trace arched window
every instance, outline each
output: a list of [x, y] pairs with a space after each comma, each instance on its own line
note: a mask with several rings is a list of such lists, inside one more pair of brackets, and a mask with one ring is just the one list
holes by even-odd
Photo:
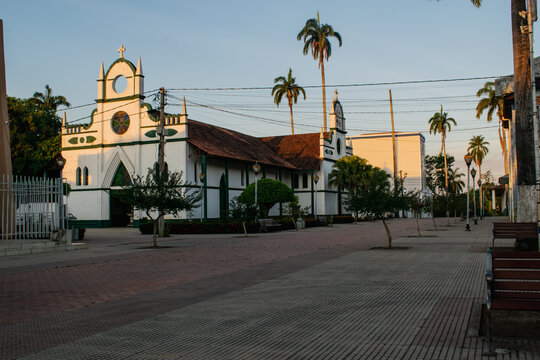
[[81, 185], [81, 169], [79, 166], [76, 170], [76, 185], [79, 186]]
[[307, 173], [303, 173], [302, 178], [302, 187], [305, 188], [303, 189], [308, 188], [308, 177]]
[[88, 168], [86, 167], [84, 167], [83, 172], [83, 185], [88, 185], [89, 176], [88, 172]]
[[126, 186], [131, 184], [131, 178], [128, 172], [123, 163], [120, 163], [114, 176], [112, 181], [111, 186]]
[[298, 188], [299, 186], [299, 176], [296, 172], [293, 176], [293, 188]]

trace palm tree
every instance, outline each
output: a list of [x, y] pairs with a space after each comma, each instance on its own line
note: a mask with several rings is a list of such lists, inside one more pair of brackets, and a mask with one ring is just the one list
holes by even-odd
[[[534, 135], [532, 130], [533, 126], [533, 120], [529, 113], [532, 101], [530, 46], [529, 30], [522, 31], [523, 27], [528, 28], [527, 15], [524, 19], [520, 14], [527, 13], [527, 0], [511, 0], [511, 22], [513, 55], [514, 73], [513, 83], [515, 112], [515, 136], [516, 140], [515, 149], [516, 157], [515, 162], [517, 166], [517, 177], [516, 181], [519, 194], [519, 188], [530, 188], [536, 184], [536, 176], [535, 167], [529, 165], [535, 163]], [[536, 211], [531, 212], [527, 209], [535, 209], [537, 200], [534, 196], [517, 202], [517, 213], [521, 213], [520, 217], [536, 221], [537, 216]], [[476, 7], [480, 6], [481, 0], [470, 0]]]
[[292, 108], [293, 104], [293, 99], [295, 104], [297, 103], [298, 94], [302, 93], [305, 101], [306, 96], [305, 92], [303, 88], [296, 84], [295, 79], [292, 75], [292, 71], [290, 67], [287, 77], [281, 76], [274, 79], [275, 85], [272, 90], [272, 94], [274, 97], [274, 102], [278, 107], [282, 99], [284, 94], [287, 97], [290, 110], [291, 122], [291, 130], [293, 136], [294, 134], [293, 112]]
[[499, 121], [499, 137], [504, 163], [505, 174], [508, 174], [508, 168], [507, 149], [506, 138], [502, 134], [501, 126], [503, 119], [503, 95], [496, 95], [495, 90], [495, 82], [486, 82], [482, 88], [477, 91], [477, 97], [481, 97], [485, 95], [485, 97], [481, 98], [476, 107], [477, 112], [476, 116], [479, 120], [483, 112], [483, 111], [487, 109], [487, 121], [492, 122], [493, 113], [497, 114]]
[[[469, 142], [469, 146], [467, 150], [472, 156], [474, 161], [478, 166], [479, 170], [479, 175], [478, 179], [482, 179], [482, 174], [481, 167], [483, 160], [489, 151], [486, 145], [489, 145], [489, 142], [485, 141], [485, 138], [481, 135], [471, 137]], [[483, 199], [482, 188], [480, 187], [480, 206], [481, 210], [483, 206]]]
[[303, 40], [304, 42], [303, 54], [307, 55], [310, 49], [315, 60], [318, 60], [318, 65], [321, 70], [322, 82], [323, 110], [324, 130], [326, 133], [327, 126], [326, 103], [325, 81], [324, 60], [328, 60], [331, 55], [332, 50], [330, 41], [330, 37], [334, 37], [338, 40], [340, 48], [342, 44], [342, 39], [339, 33], [335, 31], [331, 25], [327, 24], [321, 24], [319, 18], [319, 13], [317, 13], [317, 19], [313, 18], [307, 20], [305, 25], [297, 36], [297, 40]]
[[430, 135], [431, 133], [435, 134], [440, 133], [442, 137], [442, 142], [441, 151], [443, 152], [444, 158], [445, 182], [445, 186], [447, 194], [448, 192], [448, 172], [446, 150], [445, 145], [445, 141], [447, 133], [451, 131], [451, 124], [457, 125], [455, 119], [448, 117], [447, 113], [443, 111], [443, 107], [441, 104], [441, 110], [433, 115], [428, 121], [430, 125]]
[[55, 111], [57, 110], [58, 106], [62, 105], [68, 107], [72, 106], [71, 105], [64, 96], [53, 96], [52, 93], [53, 92], [48, 83], [45, 87], [45, 93], [35, 92], [32, 99], [39, 106], [46, 110], [50, 110]]

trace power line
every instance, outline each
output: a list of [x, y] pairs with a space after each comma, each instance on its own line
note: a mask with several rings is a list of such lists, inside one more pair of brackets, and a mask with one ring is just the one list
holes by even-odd
[[[485, 76], [481, 77], [458, 78], [444, 79], [417, 80], [386, 82], [363, 83], [341, 84], [334, 84], [326, 85], [327, 88], [332, 87], [356, 87], [379, 86], [394, 85], [417, 84], [427, 83], [448, 82], [483, 80], [496, 78], [499, 76]], [[268, 86], [259, 86], [257, 87], [230, 87], [208, 88], [178, 88], [166, 89], [169, 91], [226, 91], [261, 90], [270, 90], [274, 87]], [[305, 88], [321, 88], [323, 85], [308, 85], [301, 87]]]

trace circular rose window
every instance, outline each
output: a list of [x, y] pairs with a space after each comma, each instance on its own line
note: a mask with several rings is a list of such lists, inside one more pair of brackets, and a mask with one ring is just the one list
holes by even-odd
[[125, 133], [128, 129], [129, 128], [130, 120], [128, 114], [123, 111], [118, 111], [112, 118], [111, 125], [114, 132], [120, 135]]

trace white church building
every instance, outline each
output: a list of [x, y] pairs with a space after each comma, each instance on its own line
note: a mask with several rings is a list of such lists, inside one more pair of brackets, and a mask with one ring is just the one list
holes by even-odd
[[[291, 187], [303, 206], [317, 209], [317, 215], [332, 215], [345, 213], [342, 202], [342, 194], [335, 188], [328, 185], [328, 176], [335, 162], [342, 157], [352, 154], [352, 148], [346, 144], [345, 117], [336, 93], [331, 109], [329, 132], [282, 136], [255, 137], [191, 119], [184, 101], [182, 114], [167, 114], [165, 120], [166, 137], [165, 160], [170, 171], [183, 171], [183, 179], [197, 190], [202, 189], [204, 204], [191, 212], [181, 214], [180, 219], [206, 219], [227, 218], [229, 202], [255, 180], [253, 165], [257, 162], [262, 168], [257, 176], [279, 180]], [[68, 124], [65, 114], [62, 130], [62, 155], [66, 160], [63, 176], [71, 186], [69, 209], [81, 226], [94, 227], [125, 226], [133, 220], [135, 224], [145, 216], [143, 212], [135, 211], [121, 201], [122, 186], [127, 185], [135, 175], [145, 175], [157, 160], [158, 142], [156, 129], [160, 113], [145, 102], [142, 63], [140, 57], [136, 66], [122, 55], [125, 49], [121, 47], [119, 57], [106, 71], [102, 62], [97, 83], [97, 107], [91, 114], [90, 122], [86, 124]], [[280, 215], [281, 207], [275, 206], [269, 215]], [[199, 179], [202, 172], [204, 181]]]

